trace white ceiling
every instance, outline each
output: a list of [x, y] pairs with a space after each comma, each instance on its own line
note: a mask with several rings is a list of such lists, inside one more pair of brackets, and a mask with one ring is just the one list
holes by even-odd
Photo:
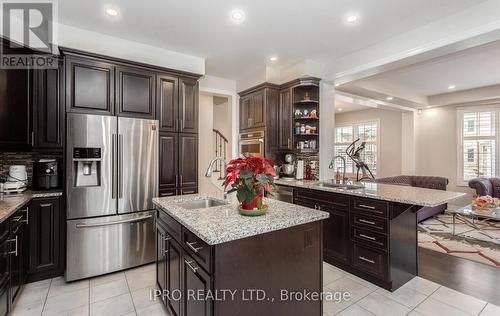
[[[277, 65], [287, 65], [307, 58], [328, 66], [334, 64], [336, 59], [437, 20], [477, 4], [483, 0], [311, 0], [220, 0], [216, 1], [188, 0], [108, 0], [104, 2], [99, 0], [61, 0], [58, 5], [60, 23], [192, 55], [206, 58], [206, 74], [236, 79], [253, 70], [266, 64], [271, 54], [279, 57]], [[246, 12], [246, 21], [238, 26], [229, 20], [230, 10], [240, 8]], [[344, 17], [351, 13], [359, 14], [359, 21], [354, 24], [347, 24]], [[105, 7], [113, 7], [119, 11], [118, 17], [109, 17], [104, 14]]]
[[[500, 84], [500, 40], [485, 45], [479, 46], [425, 62], [396, 70], [383, 73], [364, 79], [351, 82], [339, 88], [352, 92], [356, 89], [370, 91], [383, 97], [388, 95], [409, 100], [423, 104], [427, 104], [427, 97], [435, 95]], [[457, 86], [454, 90], [447, 89], [451, 85]]]

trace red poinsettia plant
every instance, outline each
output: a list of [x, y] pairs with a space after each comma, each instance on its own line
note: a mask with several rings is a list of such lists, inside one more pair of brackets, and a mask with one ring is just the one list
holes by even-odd
[[235, 159], [230, 161], [226, 170], [227, 174], [223, 188], [227, 188], [230, 184], [233, 188], [227, 192], [232, 192], [236, 191], [238, 200], [241, 204], [241, 208], [244, 210], [262, 209], [264, 207], [262, 198], [264, 193], [269, 193], [273, 185], [274, 187], [274, 177], [276, 174], [272, 166], [274, 161], [261, 157], [247, 156], [249, 157]]

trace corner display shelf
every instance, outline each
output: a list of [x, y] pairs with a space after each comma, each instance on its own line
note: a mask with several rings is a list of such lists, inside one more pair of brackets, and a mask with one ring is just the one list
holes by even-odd
[[[312, 80], [310, 81], [306, 81], [292, 88], [292, 99], [293, 107], [292, 111], [293, 121], [293, 144], [294, 152], [299, 153], [306, 153], [317, 154], [319, 151], [319, 129], [320, 121], [319, 119], [321, 116], [319, 112], [319, 81]], [[315, 128], [315, 133], [296, 133], [296, 127], [310, 127]], [[310, 117], [306, 116], [296, 117], [295, 112], [300, 111], [302, 115], [310, 115], [311, 111], [316, 111], [316, 117]], [[300, 149], [301, 142], [304, 142], [304, 148]], [[311, 144], [315, 147], [310, 149]], [[303, 113], [307, 110], [307, 114]]]

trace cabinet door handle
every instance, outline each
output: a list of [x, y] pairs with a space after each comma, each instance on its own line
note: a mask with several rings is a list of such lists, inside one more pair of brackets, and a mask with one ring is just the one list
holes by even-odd
[[204, 247], [194, 247], [193, 245], [197, 243], [198, 242], [185, 242], [185, 243], [193, 252], [197, 253]]
[[184, 120], [182, 119], [180, 119], [180, 127], [181, 131], [183, 131], [185, 126], [184, 125]]
[[164, 197], [168, 196], [172, 196], [175, 194], [172, 192], [169, 192], [165, 193], [161, 193], [160, 196]]
[[367, 239], [375, 241], [377, 239], [374, 237], [363, 234], [359, 234], [359, 236]]
[[187, 265], [192, 271], [193, 273], [197, 273], [197, 271], [199, 268], [200, 267], [195, 267], [192, 265], [193, 261], [189, 261], [185, 260], [184, 261]]
[[362, 256], [358, 256], [359, 259], [372, 264], [375, 264], [375, 261], [373, 260], [368, 259]]
[[179, 175], [179, 181], [180, 185], [178, 186], [183, 186], [183, 175], [181, 175], [183, 174]]
[[359, 204], [358, 206], [362, 208], [364, 208], [373, 210], [377, 209], [373, 206], [366, 205], [364, 204]]
[[178, 175], [177, 173], [175, 176], [175, 186], [178, 187], [179, 186]]
[[290, 142], [290, 138], [288, 138], [287, 143], [287, 148], [290, 149], [291, 149], [290, 146], [291, 148]]
[[10, 239], [6, 241], [13, 242], [15, 242], [15, 251], [10, 251], [7, 253], [11, 254], [15, 254], [16, 258], [18, 255], [18, 237], [16, 234], [15, 239]]
[[376, 225], [376, 224], [375, 222], [362, 219], [358, 219], [359, 222], [368, 224], [372, 225]]
[[35, 146], [35, 140], [34, 131], [32, 131], [30, 137], [30, 145]]
[[175, 121], [175, 130], [176, 132], [180, 129], [178, 129], [179, 125], [179, 121], [177, 118]]
[[195, 190], [189, 190], [187, 191], [183, 190], [183, 195], [186, 194], [194, 194], [195, 192]]
[[26, 220], [19, 221], [25, 223], [28, 225], [29, 223], [29, 210], [28, 208], [24, 210], [21, 210], [26, 213]]

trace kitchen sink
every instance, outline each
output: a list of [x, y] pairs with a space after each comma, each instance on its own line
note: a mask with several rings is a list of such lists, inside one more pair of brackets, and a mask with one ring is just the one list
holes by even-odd
[[321, 182], [319, 185], [324, 187], [335, 188], [351, 190], [359, 189], [363, 189], [365, 187], [361, 184], [338, 184], [331, 182]]
[[187, 209], [201, 209], [215, 207], [224, 205], [229, 204], [215, 199], [207, 198], [205, 199], [195, 200], [187, 202], [176, 204], [180, 207]]

